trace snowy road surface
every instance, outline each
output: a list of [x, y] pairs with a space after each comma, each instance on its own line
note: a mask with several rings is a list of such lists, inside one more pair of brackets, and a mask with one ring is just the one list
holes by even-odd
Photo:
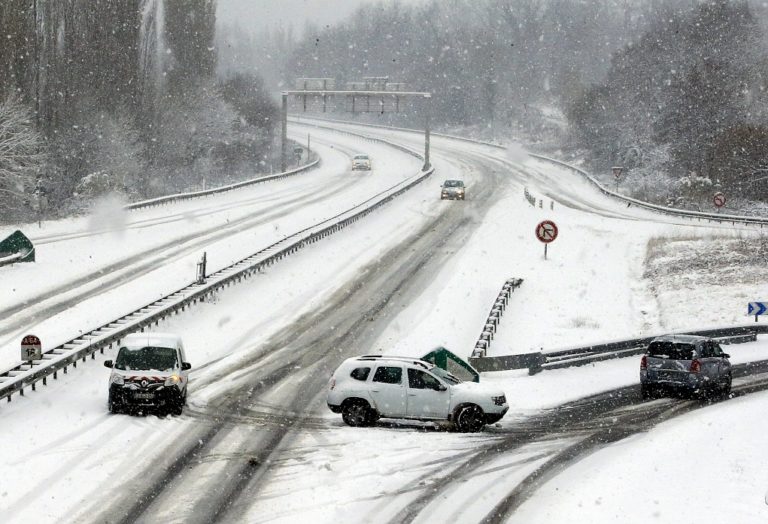
[[[691, 510], [690, 501], [664, 496], [678, 473], [695, 459], [670, 447], [664, 456], [680, 460], [664, 465], [670, 479], [649, 486], [642, 452], [649, 446], [663, 446], [688, 426], [721, 427], [696, 443], [709, 450], [727, 430], [717, 413], [735, 424], [749, 412], [762, 412], [768, 397], [761, 393], [707, 407], [688, 401], [662, 400], [640, 403], [635, 358], [528, 376], [516, 371], [483, 377], [506, 390], [512, 409], [498, 426], [473, 436], [443, 432], [426, 423], [349, 428], [325, 408], [323, 392], [330, 373], [345, 356], [378, 351], [419, 356], [437, 344], [468, 354], [501, 282], [512, 275], [527, 279], [504, 318], [511, 319], [500, 352], [638, 335], [668, 323], [648, 293], [640, 276], [644, 244], [655, 235], [735, 235], [732, 229], [699, 226], [619, 206], [577, 182], [575, 175], [483, 146], [436, 137], [434, 147], [435, 176], [362, 221], [284, 261], [254, 279], [221, 292], [215, 300], [165, 322], [159, 329], [182, 333], [193, 368], [189, 406], [181, 418], [111, 416], [106, 413], [106, 369], [90, 363], [40, 391], [2, 406], [0, 512], [9, 522], [169, 521], [173, 522], [250, 521], [376, 522], [454, 520], [471, 523], [489, 516], [499, 521], [573, 521], [614, 522], [625, 507], [643, 511], [626, 493], [641, 492], [650, 505], [659, 500], [658, 516]], [[244, 220], [241, 234], [218, 239], [231, 258], [354, 199], [416, 171], [420, 163], [400, 152], [315, 128], [323, 171], [280, 183], [285, 192], [269, 211], [253, 212], [244, 193], [221, 195], [220, 205], [234, 207], [220, 215], [207, 199], [198, 231], [215, 231], [229, 220]], [[65, 307], [38, 325], [51, 338], [151, 297], [180, 273], [190, 273], [202, 247], [169, 257], [176, 260], [172, 278], [159, 263], [130, 286], [92, 295], [96, 305], [73, 308], [66, 297], [52, 297]], [[728, 477], [708, 471], [708, 487], [725, 497], [751, 494], [739, 507], [745, 522], [765, 521], [767, 506], [752, 505], [761, 466], [759, 441], [727, 447], [723, 458], [710, 466], [734, 468]], [[173, 243], [181, 227], [166, 224], [125, 231], [121, 240], [106, 232], [65, 241], [110, 243], [98, 267], [109, 266], [117, 248], [142, 241], [135, 254], [153, 243]], [[612, 456], [627, 449], [633, 457], [609, 505], [574, 479], [545, 465], [566, 447], [575, 451], [561, 460], [570, 475], [586, 467], [588, 483], [610, 486]], [[532, 231], [543, 216], [562, 222], [561, 234], [545, 264]], [[467, 202], [440, 202], [439, 182], [447, 178], [463, 178], [468, 185]], [[767, 358], [768, 343], [761, 341], [729, 349], [737, 363]], [[348, 153], [362, 151], [372, 155], [375, 169], [371, 176], [347, 172]], [[527, 206], [522, 187], [556, 201], [553, 213]], [[29, 298], [63, 282], [56, 264], [42, 260], [52, 274]], [[49, 256], [71, 257], [68, 278], [75, 282], [83, 255], [55, 250]], [[363, 129], [417, 147], [420, 140], [409, 133]], [[737, 392], [765, 387], [764, 375], [739, 378]], [[88, 229], [76, 223], [45, 225], [49, 236]], [[551, 482], [533, 485], [525, 479], [542, 466]], [[147, 219], [185, 213], [174, 207], [147, 211]], [[280, 189], [252, 188], [254, 199], [270, 199]], [[573, 458], [617, 440], [580, 463]], [[535, 510], [543, 505], [563, 508], [544, 517]], [[618, 441], [664, 420], [660, 429]], [[520, 485], [537, 487], [513, 501]], [[617, 435], [601, 438], [614, 425], [622, 430]], [[20, 307], [21, 295], [1, 307]], [[32, 280], [19, 272], [10, 281]], [[72, 293], [88, 293], [78, 284]], [[97, 269], [84, 267], [81, 276]]]

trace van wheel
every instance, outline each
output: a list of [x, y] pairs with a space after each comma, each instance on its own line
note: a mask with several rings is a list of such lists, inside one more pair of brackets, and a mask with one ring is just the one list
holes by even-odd
[[363, 427], [372, 425], [375, 421], [377, 419], [376, 414], [369, 404], [363, 400], [353, 400], [345, 403], [342, 409], [342, 418], [347, 425], [354, 427]]
[[476, 432], [481, 430], [485, 424], [483, 411], [479, 406], [472, 404], [459, 407], [454, 416], [456, 428], [461, 432]]

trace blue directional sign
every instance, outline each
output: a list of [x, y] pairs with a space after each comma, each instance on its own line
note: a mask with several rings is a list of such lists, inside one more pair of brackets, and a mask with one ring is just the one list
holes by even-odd
[[768, 310], [768, 303], [764, 302], [749, 302], [748, 305], [748, 315], [752, 316], [752, 315], [756, 316], [765, 314]]

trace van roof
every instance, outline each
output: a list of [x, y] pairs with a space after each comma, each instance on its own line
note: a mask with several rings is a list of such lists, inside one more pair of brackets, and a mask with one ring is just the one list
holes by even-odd
[[169, 347], [181, 347], [181, 337], [178, 335], [170, 333], [134, 333], [126, 336], [123, 340], [123, 345], [135, 347], [140, 346], [144, 347], [148, 346]]

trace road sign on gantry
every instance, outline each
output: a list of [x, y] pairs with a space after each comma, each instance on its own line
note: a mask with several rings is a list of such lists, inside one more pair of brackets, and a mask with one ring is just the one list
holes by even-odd
[[556, 225], [553, 221], [549, 220], [544, 220], [537, 225], [536, 230], [536, 236], [538, 240], [546, 244], [550, 243], [556, 239], [558, 234], [558, 229]]
[[40, 360], [42, 357], [42, 348], [40, 339], [34, 335], [28, 335], [23, 338], [21, 344], [21, 360], [25, 361]]

